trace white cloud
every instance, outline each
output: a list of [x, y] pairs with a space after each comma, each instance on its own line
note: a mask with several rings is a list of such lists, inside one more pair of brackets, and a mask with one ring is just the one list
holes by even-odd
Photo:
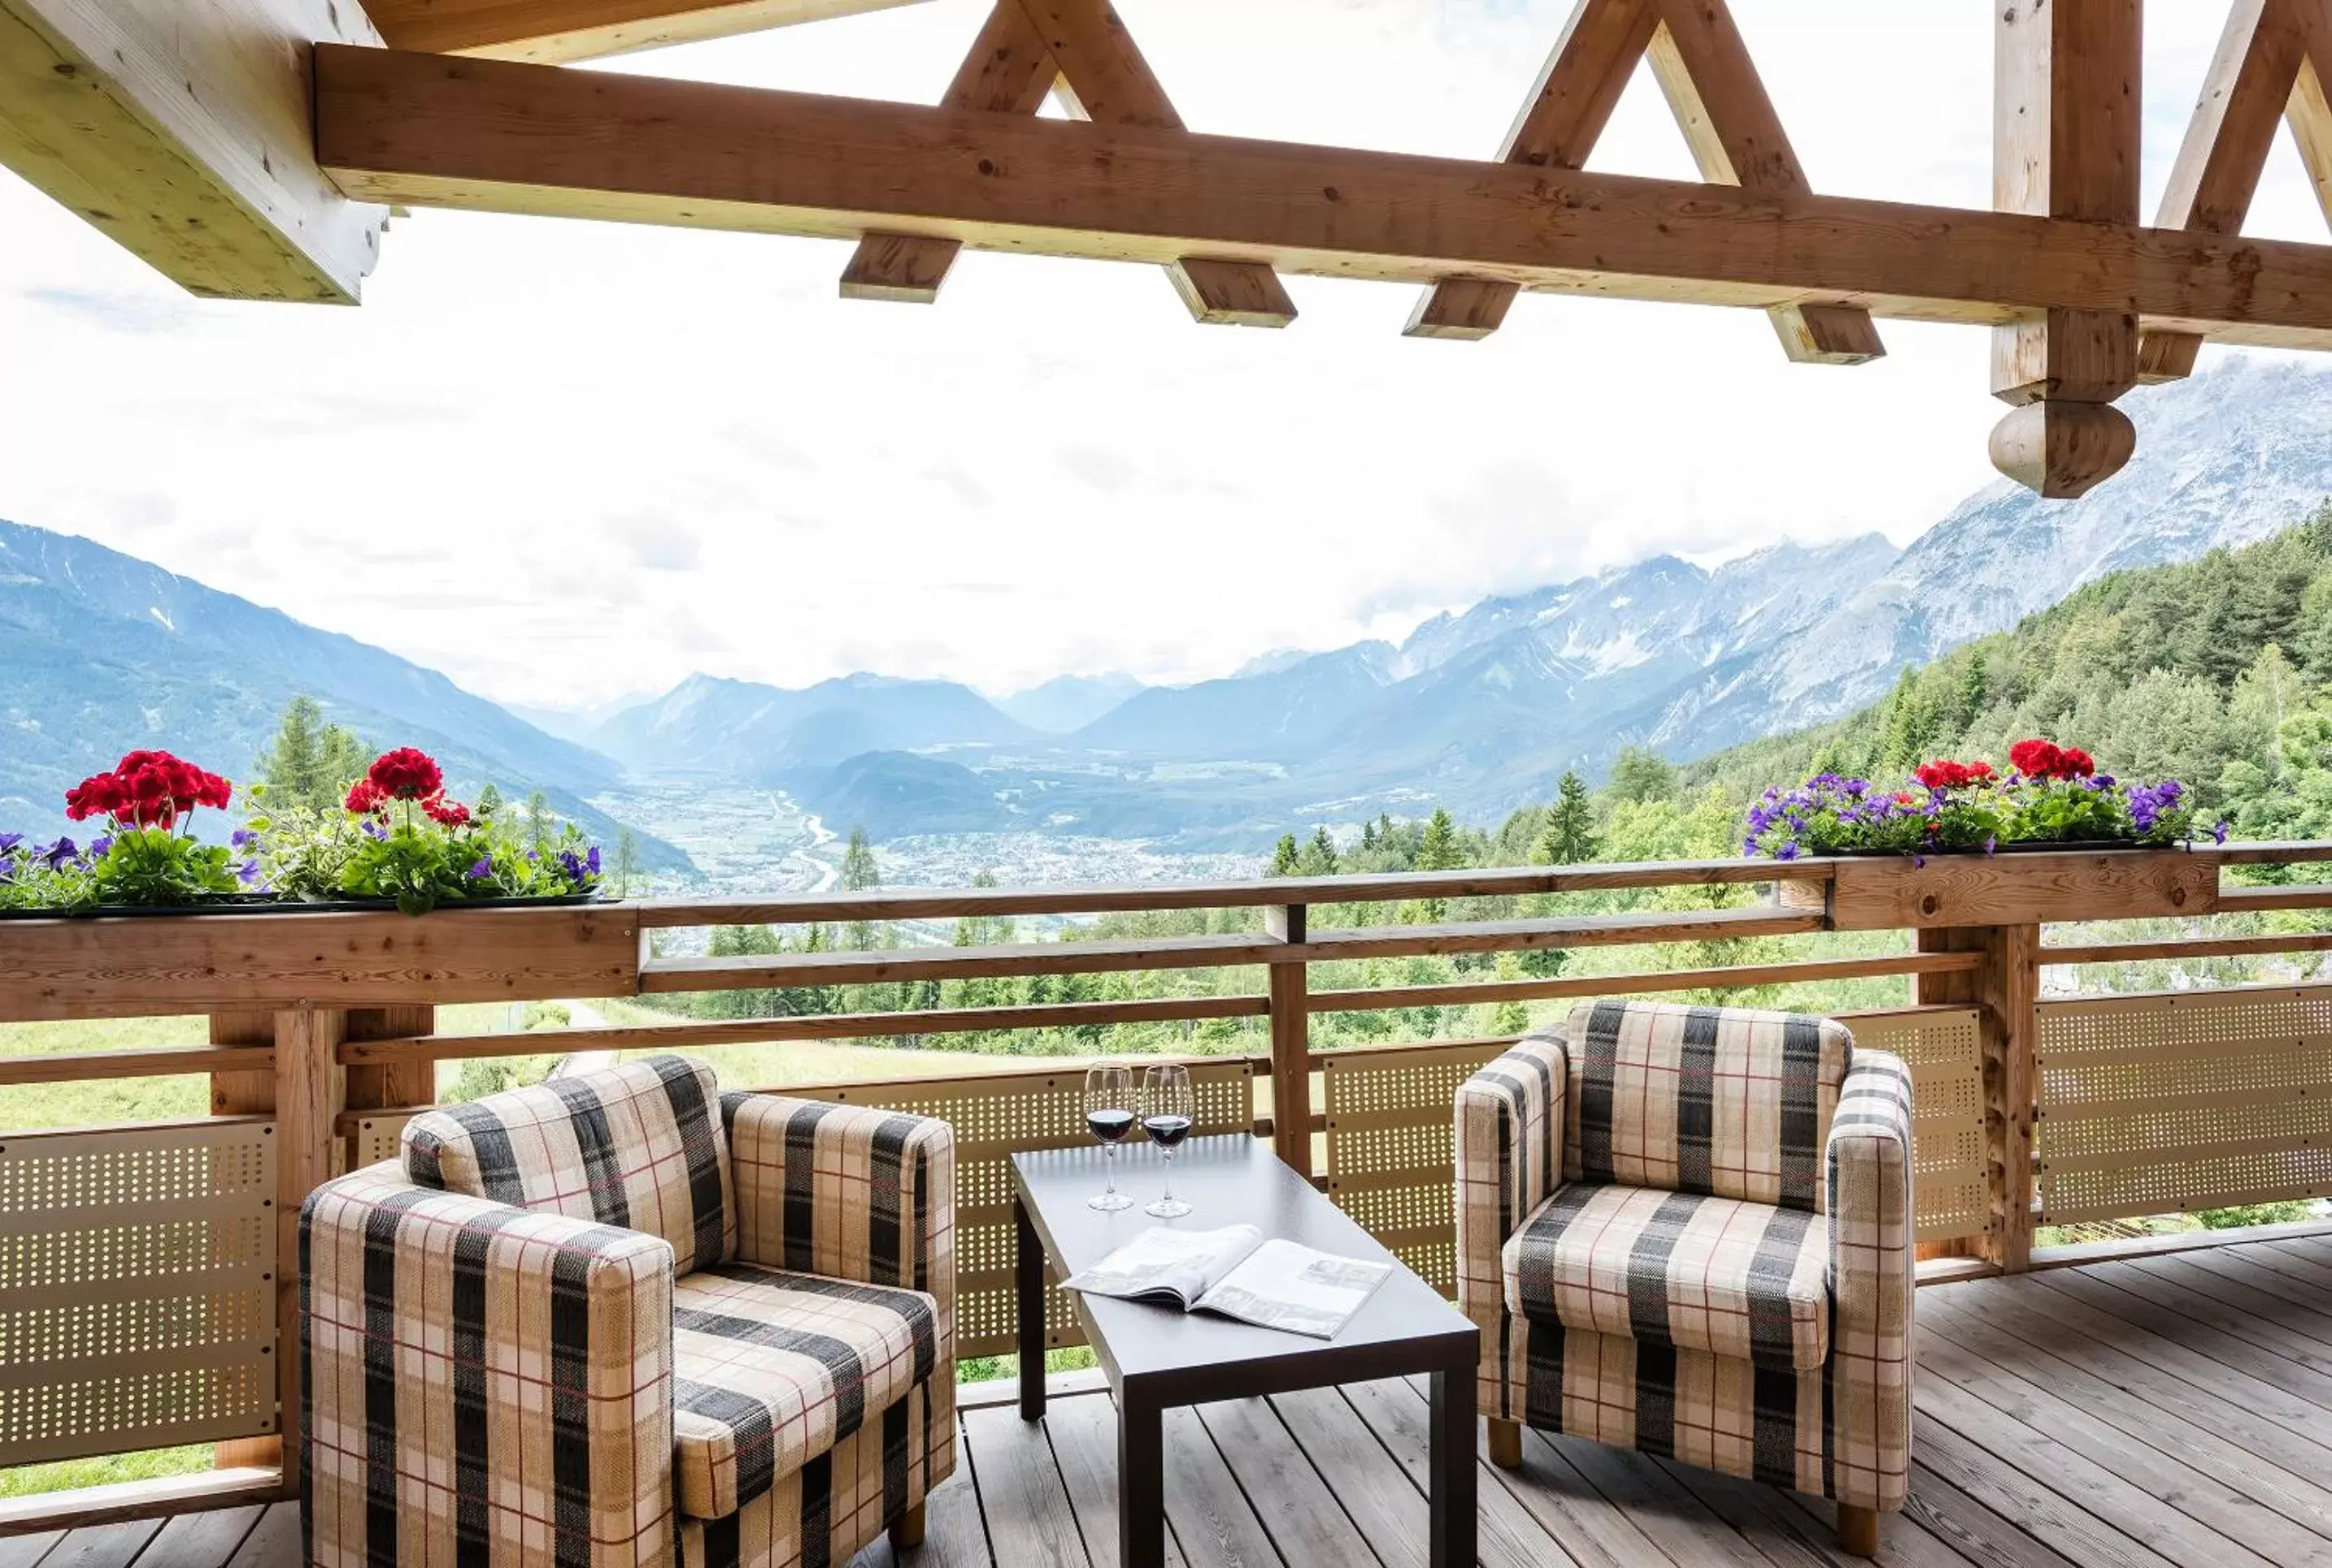
[[[1476, 345], [1402, 339], [1409, 289], [1291, 279], [1302, 318], [1284, 333], [1196, 327], [1152, 269], [968, 254], [932, 309], [839, 300], [840, 243], [427, 212], [394, 224], [360, 310], [190, 299], [47, 200], [0, 176], [0, 335], [14, 373], [0, 380], [0, 516], [90, 536], [443, 668], [469, 685], [517, 700], [576, 703], [671, 682], [693, 669], [796, 684], [860, 667], [961, 677], [998, 690], [1114, 665], [1167, 679], [1226, 671], [1262, 649], [1395, 632], [1432, 609], [1668, 549], [1706, 554], [1878, 528], [1906, 536], [1990, 478], [1982, 332], [1882, 322], [1890, 356], [1853, 371], [1786, 365], [1757, 314], [1539, 297], [1521, 300], [1504, 332]], [[1496, 146], [1570, 5], [1565, 0], [1120, 0], [1188, 122], [1210, 130], [1477, 157]], [[1867, 0], [1737, 0], [1743, 27], [1818, 189], [1978, 205], [1989, 191], [1990, 34], [1980, 5], [1872, 6]], [[976, 28], [986, 0], [942, 2], [622, 61], [616, 69], [931, 100]], [[2157, 194], [2213, 43], [2221, 8], [2192, 5], [2149, 12], [2147, 201]], [[1594, 166], [1689, 178], [1689, 158], [1647, 77], [1622, 102]], [[2278, 150], [2252, 232], [2321, 240], [2324, 223], [2294, 156]]]

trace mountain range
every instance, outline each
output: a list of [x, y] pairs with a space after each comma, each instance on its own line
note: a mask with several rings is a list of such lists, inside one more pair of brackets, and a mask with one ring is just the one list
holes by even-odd
[[[557, 811], [610, 841], [621, 826], [582, 797], [614, 784], [621, 769], [606, 755], [548, 734], [426, 668], [83, 539], [0, 521], [0, 821], [14, 832], [61, 830], [62, 791], [139, 745], [171, 749], [239, 780], [271, 736], [290, 698], [304, 692], [317, 698], [329, 717], [375, 746], [417, 745], [437, 755], [455, 789], [468, 794], [490, 780], [510, 796], [542, 788]], [[648, 835], [638, 835], [644, 861], [654, 867], [684, 868], [684, 855]]]
[[307, 689], [358, 731], [435, 746], [461, 775], [550, 790], [562, 809], [606, 832], [584, 799], [626, 774], [702, 777], [785, 790], [835, 825], [863, 823], [874, 836], [1031, 830], [1168, 840], [1183, 848], [1255, 848], [1293, 826], [1445, 806], [1479, 821], [1545, 794], [1567, 767], [1594, 777], [1624, 745], [1647, 744], [1678, 760], [1849, 712], [1884, 693], [1904, 668], [2015, 622], [2103, 574], [2250, 542], [2299, 518], [2332, 492], [2332, 375], [2278, 359], [2235, 356], [2206, 374], [2124, 400], [2141, 433], [2134, 461], [2078, 502], [2047, 502], [2005, 481], [1975, 494], [1902, 549], [1875, 532], [1821, 545], [1782, 544], [1708, 566], [1666, 556], [1435, 615], [1405, 638], [1319, 651], [1274, 650], [1222, 679], [1152, 688], [1127, 675], [1070, 675], [994, 700], [956, 681], [853, 674], [797, 690], [699, 673], [661, 696], [581, 714], [511, 713], [404, 660], [83, 541], [0, 523], [0, 805], [12, 818], [145, 736], [232, 763], [252, 755], [291, 692]]
[[2285, 361], [2233, 356], [2209, 373], [2124, 400], [2141, 433], [2136, 460], [2079, 502], [2048, 502], [2005, 480], [1974, 495], [1903, 549], [1875, 533], [1816, 546], [1782, 544], [1708, 567], [1667, 555], [1432, 617], [1402, 641], [1262, 654], [1233, 676], [1178, 687], [1137, 688], [1068, 733], [1061, 711], [989, 703], [961, 686], [853, 678], [797, 693], [697, 678], [586, 736], [626, 762], [741, 771], [787, 788], [833, 820], [863, 822], [877, 834], [1018, 827], [1180, 837], [1194, 844], [1246, 844], [1306, 820], [1346, 820], [1436, 803], [1483, 819], [1544, 794], [1566, 767], [1594, 776], [1624, 745], [1645, 744], [1679, 759], [1849, 712], [1884, 693], [1904, 668], [2015, 622], [2103, 574], [2252, 541], [2303, 516], [2332, 491], [2332, 375]]

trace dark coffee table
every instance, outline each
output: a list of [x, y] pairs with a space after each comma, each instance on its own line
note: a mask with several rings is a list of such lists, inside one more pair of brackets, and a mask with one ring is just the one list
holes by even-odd
[[1012, 1156], [1021, 1415], [1033, 1421], [1045, 1412], [1043, 1293], [1047, 1262], [1063, 1276], [1084, 1269], [1150, 1226], [1208, 1230], [1238, 1223], [1338, 1255], [1393, 1264], [1392, 1273], [1332, 1341], [1257, 1327], [1217, 1316], [1095, 1296], [1076, 1297], [1087, 1334], [1115, 1395], [1119, 1426], [1121, 1568], [1161, 1568], [1164, 1561], [1162, 1412], [1171, 1407], [1418, 1373], [1430, 1377], [1430, 1562], [1434, 1568], [1468, 1568], [1476, 1562], [1476, 1384], [1479, 1335], [1477, 1326], [1254, 1137], [1228, 1136], [1192, 1139], [1173, 1163], [1173, 1192], [1194, 1207], [1187, 1218], [1161, 1221], [1142, 1212], [1161, 1184], [1161, 1155], [1148, 1145], [1121, 1150], [1117, 1180], [1137, 1206], [1111, 1214], [1087, 1207], [1105, 1179], [1100, 1147], [1018, 1154]]

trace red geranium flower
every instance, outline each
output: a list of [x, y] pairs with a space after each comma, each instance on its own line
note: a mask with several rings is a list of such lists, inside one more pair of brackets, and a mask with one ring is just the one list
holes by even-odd
[[2060, 766], [2064, 777], [2087, 777], [2095, 774], [2094, 759], [2083, 749], [2068, 747], [2060, 752]]
[[140, 748], [126, 753], [111, 772], [93, 775], [66, 794], [68, 817], [76, 821], [100, 814], [113, 818], [117, 824], [171, 827], [178, 818], [203, 805], [224, 809], [232, 800], [232, 786], [228, 781], [165, 752]]
[[467, 805], [438, 795], [423, 802], [423, 809], [432, 821], [450, 829], [467, 825], [471, 820], [471, 812]]
[[389, 798], [386, 792], [369, 778], [357, 780], [349, 789], [344, 802], [345, 810], [353, 814], [364, 815], [376, 813], [384, 810]]
[[425, 801], [442, 793], [443, 776], [437, 762], [416, 747], [401, 747], [384, 754], [372, 764], [367, 778], [388, 797], [406, 801]]
[[1993, 771], [1987, 763], [1964, 764], [1952, 759], [1935, 759], [1919, 767], [1914, 774], [1917, 781], [1932, 790], [1965, 787], [1989, 779]]
[[114, 773], [94, 774], [65, 793], [66, 814], [71, 821], [82, 821], [93, 815], [110, 815], [120, 808], [127, 798], [119, 779]]
[[2062, 760], [2062, 754], [2058, 746], [2046, 739], [2031, 738], [2018, 743], [2012, 746], [2009, 754], [2012, 764], [2027, 776], [2042, 778], [2054, 776]]

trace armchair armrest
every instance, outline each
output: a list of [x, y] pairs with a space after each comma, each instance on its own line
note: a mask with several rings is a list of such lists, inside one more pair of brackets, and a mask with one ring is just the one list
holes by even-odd
[[1916, 1265], [1913, 1196], [1913, 1105], [1911, 1076], [1903, 1060], [1890, 1053], [1857, 1048], [1843, 1082], [1826, 1150], [1826, 1204], [1830, 1241], [1830, 1282], [1833, 1307], [1830, 1377], [1836, 1430], [1834, 1494], [1840, 1501], [1884, 1510], [1902, 1507], [1907, 1490]]
[[301, 1413], [313, 1561], [325, 1568], [383, 1561], [444, 1561], [528, 1543], [530, 1550], [593, 1567], [669, 1563], [673, 1543], [673, 1248], [660, 1237], [416, 1186], [387, 1162], [320, 1186], [303, 1202], [299, 1227]]
[[941, 1362], [952, 1360], [956, 1286], [954, 1219], [956, 1185], [953, 1130], [946, 1121], [885, 1110], [762, 1094], [731, 1092], [721, 1100], [731, 1151], [741, 1260], [760, 1266], [928, 1292], [938, 1303], [937, 1344]]
[[1484, 1329], [1485, 1359], [1494, 1357], [1505, 1307], [1501, 1250], [1523, 1221], [1561, 1184], [1568, 1072], [1566, 1041], [1559, 1031], [1526, 1038], [1477, 1070], [1457, 1092], [1455, 1119], [1457, 1283], [1459, 1307]]

